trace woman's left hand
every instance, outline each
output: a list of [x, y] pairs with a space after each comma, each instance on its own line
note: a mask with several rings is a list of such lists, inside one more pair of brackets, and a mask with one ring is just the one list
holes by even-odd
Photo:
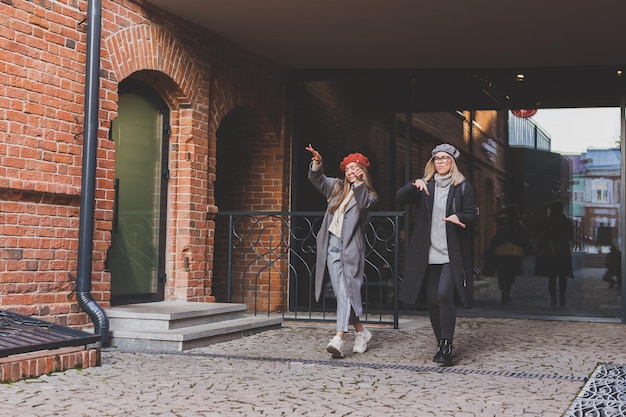
[[450, 222], [459, 226], [463, 228], [466, 228], [466, 225], [460, 221], [457, 215], [455, 214], [453, 214], [441, 220], [448, 222]]
[[364, 181], [364, 174], [360, 167], [358, 165], [354, 170], [355, 181], [355, 185], [357, 185], [357, 186], [363, 183]]
[[345, 177], [348, 182], [353, 185], [357, 186], [362, 184], [364, 180], [364, 174], [360, 167], [355, 163], [351, 163], [345, 170]]

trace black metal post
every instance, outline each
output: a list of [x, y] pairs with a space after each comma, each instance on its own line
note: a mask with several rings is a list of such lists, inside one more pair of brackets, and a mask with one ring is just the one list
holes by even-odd
[[[622, 160], [620, 166], [620, 177], [621, 179], [619, 188], [620, 194], [620, 200], [619, 204], [620, 214], [620, 232], [619, 234], [623, 242], [626, 235], [626, 222], [624, 222], [624, 211], [626, 208], [624, 196], [626, 196], [626, 165], [624, 165], [624, 161], [626, 161], [626, 143], [624, 142], [626, 139], [626, 89], [624, 80], [622, 80], [622, 88], [620, 100], [620, 154]], [[626, 323], [626, 287], [624, 284], [624, 271], [626, 271], [626, 252], [624, 249], [624, 245], [622, 242], [621, 252], [622, 264], [622, 268], [619, 279], [620, 281], [620, 291], [622, 295], [622, 323]]]

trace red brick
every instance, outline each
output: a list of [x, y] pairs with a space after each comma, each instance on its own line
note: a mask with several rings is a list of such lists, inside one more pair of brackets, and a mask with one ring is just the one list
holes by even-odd
[[[272, 78], [279, 78], [279, 69], [212, 35], [213, 42], [222, 42], [223, 52], [237, 71], [214, 72], [225, 80], [216, 91], [210, 107], [207, 82], [213, 60], [221, 62], [220, 57], [207, 58], [196, 39], [205, 39], [207, 32], [157, 11], [147, 14], [138, 3], [104, 3], [100, 119], [94, 241], [94, 287], [105, 304], [110, 300], [109, 274], [101, 273], [110, 239], [115, 161], [115, 147], [106, 138], [111, 121], [117, 116], [117, 82], [144, 69], [155, 69], [151, 57], [160, 48], [168, 58], [159, 63], [163, 79], [178, 88], [162, 92], [172, 108], [172, 130], [182, 151], [171, 153], [172, 177], [170, 203], [167, 257], [169, 296], [199, 301], [214, 300], [205, 278], [211, 275], [213, 248], [205, 245], [214, 242], [213, 223], [206, 224], [206, 213], [217, 212], [211, 186], [215, 178], [215, 133], [220, 122], [235, 105], [236, 96], [268, 115], [278, 115], [271, 123], [283, 125], [282, 89], [271, 86]], [[43, 7], [41, 2], [16, 2], [3, 17], [12, 20], [12, 25], [0, 27], [0, 39], [19, 39], [19, 43], [7, 44], [0, 52], [0, 128], [7, 133], [0, 144], [0, 176], [13, 192], [0, 201], [4, 221], [0, 225], [0, 237], [5, 245], [29, 252], [25, 259], [2, 259], [2, 265], [12, 273], [23, 291], [27, 282], [37, 282], [45, 292], [41, 296], [53, 316], [76, 308], [75, 301], [62, 302], [52, 296], [54, 286], [49, 283], [61, 269], [71, 270], [76, 258], [78, 227], [78, 201], [81, 183], [85, 41], [85, 29], [75, 25], [85, 14], [68, 1], [62, 0]], [[244, 204], [262, 204], [274, 210], [286, 206], [288, 175], [282, 165], [287, 162], [281, 147], [266, 151], [255, 170], [264, 173], [253, 181], [267, 180], [276, 175], [278, 182], [253, 182], [254, 193]], [[178, 273], [179, 248], [187, 248], [192, 260], [191, 271]], [[66, 320], [74, 325], [89, 323], [86, 314], [77, 314]], [[175, 40], [164, 31], [162, 21], [181, 35]], [[170, 51], [184, 51], [190, 54], [183, 63]], [[58, 195], [68, 199], [41, 199], [42, 195]], [[31, 217], [19, 217], [18, 213], [33, 213]], [[166, 85], [156, 79], [155, 86]], [[276, 91], [274, 97], [266, 91]]]

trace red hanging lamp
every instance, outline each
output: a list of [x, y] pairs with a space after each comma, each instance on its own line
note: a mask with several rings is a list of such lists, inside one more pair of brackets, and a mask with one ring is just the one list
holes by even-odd
[[536, 114], [537, 113], [537, 109], [516, 109], [510, 111], [517, 117], [524, 118], [528, 118]]

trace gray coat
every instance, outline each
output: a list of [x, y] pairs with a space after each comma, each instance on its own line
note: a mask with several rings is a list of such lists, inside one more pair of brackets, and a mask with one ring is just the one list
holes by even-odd
[[[465, 229], [451, 223], [446, 222], [446, 235], [451, 268], [454, 278], [456, 291], [462, 304], [466, 307], [471, 307], [473, 279], [472, 270], [472, 230], [476, 220], [475, 199], [475, 193], [473, 187], [466, 181], [464, 186], [450, 186], [446, 207], [446, 217], [456, 213], [460, 221], [466, 225]], [[434, 192], [435, 182], [430, 180], [427, 186], [431, 195], [427, 195], [409, 183], [399, 189], [396, 194], [396, 200], [402, 204], [415, 204], [417, 211], [414, 228], [405, 258], [405, 265], [400, 300], [408, 304], [415, 304], [424, 282], [429, 254]]]
[[[364, 183], [358, 186], [353, 186], [354, 197], [348, 204], [345, 211], [341, 233], [341, 254], [342, 268], [349, 299], [357, 317], [362, 314], [362, 307], [361, 288], [364, 277], [365, 245], [365, 227], [369, 219], [369, 211], [377, 204], [377, 196], [375, 192], [369, 191]], [[338, 197], [330, 199], [334, 189], [343, 186], [344, 180], [325, 176], [321, 166], [318, 171], [313, 171], [310, 164], [308, 177], [314, 187], [326, 197], [328, 204], [321, 226], [316, 239], [317, 245], [315, 280], [315, 299], [319, 302], [326, 266], [329, 235], [328, 229], [333, 215], [328, 210], [337, 202]]]

